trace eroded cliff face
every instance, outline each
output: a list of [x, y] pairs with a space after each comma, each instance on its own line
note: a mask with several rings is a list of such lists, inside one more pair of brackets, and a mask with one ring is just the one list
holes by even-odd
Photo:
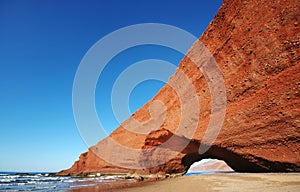
[[[200, 39], [213, 55], [222, 73], [226, 89], [226, 114], [222, 128], [217, 138], [207, 152], [199, 155], [199, 147], [201, 143], [205, 145], [203, 138], [211, 117], [211, 97], [207, 79], [188, 55], [201, 57], [201, 53], [195, 44], [181, 62], [176, 72], [169, 80], [177, 82], [185, 98], [180, 100], [178, 94], [168, 84], [161, 89], [153, 99], [136, 112], [107, 138], [101, 141], [86, 153], [82, 154], [70, 169], [60, 172], [60, 174], [78, 174], [95, 172], [106, 173], [132, 173], [149, 174], [184, 173], [193, 162], [206, 158], [216, 158], [224, 161], [236, 171], [247, 171], [251, 172], [268, 171], [300, 171], [300, 44], [300, 33], [299, 24], [300, 2], [296, 0], [249, 0], [225, 0], [216, 16]], [[193, 111], [189, 110], [190, 94], [189, 86], [181, 85], [179, 76], [182, 72], [186, 74], [195, 88], [199, 102], [199, 108], [201, 112], [198, 118], [191, 118]], [[164, 122], [157, 127], [156, 121], [148, 121], [151, 117], [148, 107], [157, 100], [165, 104], [166, 110], [165, 114], [155, 114], [159, 116], [165, 116]], [[153, 130], [148, 134], [138, 134], [124, 128], [130, 127], [130, 118], [147, 123], [147, 127], [153, 126]], [[197, 122], [195, 132], [190, 138], [176, 130], [181, 119], [187, 120], [184, 126], [187, 130]], [[138, 155], [125, 152], [121, 146], [138, 150]], [[181, 113], [182, 102], [187, 108], [185, 114]], [[96, 154], [104, 154], [105, 160], [101, 158]], [[171, 139], [172, 142], [157, 148]]]

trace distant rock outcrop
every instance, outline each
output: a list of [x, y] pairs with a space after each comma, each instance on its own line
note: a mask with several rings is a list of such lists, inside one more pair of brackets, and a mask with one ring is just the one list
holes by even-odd
[[[180, 82], [178, 76], [180, 72], [184, 72], [189, 78], [196, 90], [201, 111], [196, 131], [191, 138], [176, 133], [180, 118], [188, 118], [193, 111], [188, 111], [189, 97], [187, 96], [183, 101], [187, 108], [187, 113], [181, 115], [180, 100], [177, 94], [168, 84], [161, 89], [153, 99], [135, 113], [108, 137], [89, 149], [86, 153], [82, 154], [70, 169], [62, 171], [58, 174], [79, 174], [95, 172], [106, 173], [172, 174], [186, 172], [191, 164], [204, 158], [214, 158], [223, 160], [236, 171], [260, 172], [265, 171], [300, 171], [300, 30], [299, 26], [300, 0], [225, 0], [221, 8], [200, 39], [213, 55], [222, 73], [225, 83], [227, 99], [226, 113], [223, 126], [217, 138], [206, 153], [199, 155], [198, 151], [210, 119], [211, 107], [210, 90], [204, 76], [193, 62], [187, 57], [183, 58], [176, 72], [169, 80]], [[163, 102], [166, 108], [166, 114], [155, 114], [167, 116], [161, 127], [148, 134], [137, 134], [124, 128], [129, 126], [131, 117], [143, 123], [151, 118], [147, 107], [156, 100]], [[139, 157], [135, 156], [124, 151], [120, 146], [125, 146], [129, 149], [143, 150]], [[195, 44], [190, 50], [188, 54], [201, 58], [201, 54]], [[180, 85], [183, 94], [189, 95], [191, 91], [184, 85]], [[190, 118], [185, 125], [186, 129], [198, 119]], [[157, 129], [155, 121], [148, 121], [149, 126]], [[173, 142], [158, 148], [156, 147], [167, 142], [171, 137]], [[106, 157], [105, 161], [97, 155], [98, 153]], [[178, 150], [178, 146], [183, 146], [183, 150]], [[115, 145], [111, 143], [119, 143]]]
[[192, 164], [187, 173], [191, 173], [208, 172], [233, 172], [233, 171], [225, 162], [221, 160], [211, 159], [204, 159], [207, 161], [203, 162], [201, 162], [205, 160], [201, 160], [200, 162], [195, 162], [197, 163]]

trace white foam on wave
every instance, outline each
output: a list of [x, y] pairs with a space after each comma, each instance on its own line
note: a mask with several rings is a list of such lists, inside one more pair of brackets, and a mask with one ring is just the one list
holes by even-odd
[[0, 178], [9, 179], [13, 179], [19, 177], [18, 175], [3, 175], [5, 176], [0, 176]]
[[118, 176], [103, 176], [103, 179], [108, 180], [115, 180], [121, 178]]
[[0, 184], [5, 182], [6, 183], [13, 182], [17, 180], [15, 179], [0, 179]]
[[59, 191], [68, 189], [73, 188], [82, 188], [90, 186], [94, 186], [101, 183], [112, 183], [124, 179], [124, 177], [115, 175], [107, 176], [102, 175], [97, 177], [82, 178], [70, 177], [48, 176], [45, 174], [18, 174], [12, 173], [11, 175], [7, 174], [0, 175], [0, 192], [2, 189], [16, 191], [22, 190], [29, 191], [33, 190], [40, 191], [53, 191], [54, 189]]

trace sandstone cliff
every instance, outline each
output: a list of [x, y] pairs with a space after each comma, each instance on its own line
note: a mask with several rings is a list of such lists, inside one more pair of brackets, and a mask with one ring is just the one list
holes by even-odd
[[[300, 171], [300, 44], [300, 32], [299, 25], [300, 1], [293, 0], [225, 0], [221, 8], [200, 39], [213, 55], [222, 73], [226, 90], [226, 113], [222, 128], [217, 138], [209, 149], [203, 154], [198, 153], [200, 143], [210, 145], [202, 140], [210, 120], [212, 109], [211, 91], [204, 74], [200, 71], [198, 66], [187, 55], [181, 62], [175, 74], [171, 77], [170, 81], [181, 82], [180, 73], [185, 72], [195, 88], [199, 103], [200, 115], [196, 118], [191, 118], [193, 111], [189, 109], [191, 89], [183, 84], [179, 86], [185, 98], [181, 100], [176, 92], [168, 84], [161, 89], [154, 98], [130, 117], [143, 123], [151, 118], [148, 108], [154, 101], [158, 100], [164, 103], [167, 110], [165, 114], [156, 114], [160, 116], [166, 116], [164, 122], [155, 130], [148, 134], [137, 134], [126, 129], [130, 123], [130, 119], [126, 121], [107, 138], [101, 141], [86, 153], [82, 154], [70, 169], [60, 172], [60, 174], [78, 174], [94, 172], [107, 173], [136, 173], [146, 174], [157, 173], [161, 174], [170, 173], [184, 173], [193, 162], [206, 158], [214, 158], [223, 160], [236, 171], [258, 172], [263, 171]], [[184, 125], [187, 130], [198, 121], [195, 132], [191, 137], [178, 132], [177, 129], [180, 119], [187, 120]], [[201, 58], [201, 53], [196, 44], [190, 49], [188, 55]], [[129, 149], [143, 151], [137, 156], [125, 152], [121, 146], [125, 146]], [[160, 148], [155, 147], [170, 141], [172, 137], [172, 142]], [[182, 101], [186, 108], [185, 113], [181, 113]], [[148, 126], [156, 126], [155, 122], [148, 120]], [[105, 160], [96, 154], [104, 154]]]

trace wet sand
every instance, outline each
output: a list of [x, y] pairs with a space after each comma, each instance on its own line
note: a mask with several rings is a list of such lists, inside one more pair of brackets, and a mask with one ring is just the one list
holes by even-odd
[[113, 188], [108, 188], [104, 189], [98, 186], [90, 188], [86, 188], [74, 190], [72, 191], [117, 191], [134, 192], [173, 191], [181, 192], [190, 191], [196, 191], [207, 192], [222, 191], [226, 192], [241, 191], [247, 192], [250, 191], [278, 192], [287, 191], [292, 192], [296, 192], [300, 191], [300, 173], [234, 173], [230, 174], [214, 174], [191, 176], [185, 176], [167, 179], [162, 181], [150, 182], [140, 182], [135, 184], [114, 186]]

